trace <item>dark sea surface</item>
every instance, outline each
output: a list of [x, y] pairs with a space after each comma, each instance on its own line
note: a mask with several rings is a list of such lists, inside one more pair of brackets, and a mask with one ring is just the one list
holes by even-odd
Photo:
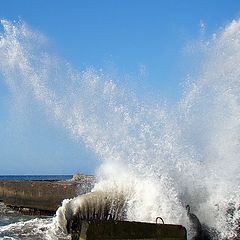
[[74, 176], [72, 175], [0, 175], [0, 180], [68, 180], [72, 178]]

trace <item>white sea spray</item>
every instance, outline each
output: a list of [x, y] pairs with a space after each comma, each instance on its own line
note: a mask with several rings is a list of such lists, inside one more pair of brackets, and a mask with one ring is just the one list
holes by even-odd
[[40, 34], [33, 31], [24, 24], [2, 20], [4, 31], [0, 38], [0, 71], [13, 94], [23, 94], [27, 96], [30, 101], [35, 101], [42, 106], [53, 120], [58, 122], [76, 138], [81, 140], [94, 151], [102, 162], [98, 171], [98, 181], [93, 191], [112, 191], [117, 189], [126, 192], [128, 197], [127, 219], [141, 221], [154, 221], [157, 216], [161, 216], [167, 223], [183, 224], [188, 227], [185, 208], [185, 204], [190, 204], [193, 212], [199, 217], [200, 221], [220, 232], [220, 239], [228, 238], [236, 236], [235, 229], [239, 223], [240, 175], [240, 152], [239, 148], [240, 124], [240, 20], [234, 21], [207, 42], [205, 52], [205, 61], [199, 68], [198, 76], [193, 79], [186, 89], [182, 99], [174, 105], [148, 104], [138, 99], [131, 90], [120, 88], [108, 74], [91, 68], [83, 71], [77, 71], [68, 63], [52, 55], [46, 46], [46, 39]]

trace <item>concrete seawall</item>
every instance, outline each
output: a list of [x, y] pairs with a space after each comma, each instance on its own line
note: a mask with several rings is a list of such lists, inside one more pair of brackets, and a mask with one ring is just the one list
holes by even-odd
[[92, 176], [84, 176], [78, 181], [37, 181], [13, 180], [15, 181], [8, 180], [4, 180], [0, 181], [0, 200], [4, 202], [6, 205], [19, 208], [27, 208], [44, 211], [55, 212], [61, 204], [64, 199], [72, 198], [80, 194], [83, 194], [90, 191], [93, 185], [94, 179]]
[[78, 229], [75, 229], [71, 234], [73, 240], [100, 240], [104, 239], [113, 240], [129, 240], [131, 239], [140, 240], [187, 240], [187, 233], [185, 227], [180, 225], [164, 224], [159, 224], [140, 222], [117, 221], [109, 220], [90, 220], [88, 221], [82, 221], [78, 226], [77, 224]]

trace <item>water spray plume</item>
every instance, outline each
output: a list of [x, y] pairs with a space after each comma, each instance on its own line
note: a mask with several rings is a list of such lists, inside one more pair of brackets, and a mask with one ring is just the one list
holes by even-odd
[[[68, 63], [54, 56], [47, 47], [45, 38], [27, 27], [24, 23], [12, 23], [5, 20], [1, 20], [4, 30], [0, 38], [0, 71], [13, 94], [25, 94], [32, 101], [36, 101], [46, 112], [49, 117], [58, 122], [75, 138], [82, 141], [97, 155], [101, 162], [98, 172], [98, 181], [92, 192], [110, 192], [114, 195], [115, 190], [122, 191], [127, 196], [126, 219], [142, 221], [154, 221], [157, 216], [161, 216], [166, 223], [181, 224], [188, 227], [186, 205], [190, 204], [192, 211], [199, 217], [201, 222], [220, 233], [218, 239], [228, 239], [236, 237], [236, 230], [239, 224], [240, 174], [240, 152], [239, 148], [240, 122], [240, 21], [233, 21], [206, 43], [205, 61], [199, 68], [199, 74], [191, 82], [185, 90], [184, 95], [180, 101], [174, 105], [148, 104], [140, 100], [129, 89], [124, 89], [117, 85], [110, 75], [92, 68], [81, 71], [77, 71]], [[75, 209], [77, 201], [73, 201]]]

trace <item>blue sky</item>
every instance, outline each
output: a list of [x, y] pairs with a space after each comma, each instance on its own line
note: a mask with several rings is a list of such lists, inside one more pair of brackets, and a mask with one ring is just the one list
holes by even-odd
[[[184, 51], [187, 45], [202, 38], [206, 38], [234, 19], [240, 17], [240, 2], [236, 0], [203, 0], [199, 1], [155, 0], [88, 0], [84, 1], [80, 0], [35, 0], [1, 0], [0, 11], [0, 18], [15, 20], [21, 19], [33, 28], [41, 32], [49, 38], [51, 47], [56, 52], [79, 69], [89, 66], [108, 69], [115, 71], [120, 75], [129, 76], [127, 84], [139, 94], [159, 95], [175, 102], [181, 95], [181, 84], [192, 69], [192, 57]], [[61, 127], [53, 124], [44, 117], [43, 113], [36, 111], [35, 115], [23, 112], [16, 115], [10, 107], [11, 103], [11, 97], [2, 79], [0, 85], [0, 132], [1, 136], [0, 155], [0, 174], [49, 174], [54, 173], [59, 174], [72, 173], [79, 171], [92, 174], [99, 163], [93, 153], [68, 135]], [[204, 22], [205, 30], [204, 37], [200, 26]], [[144, 76], [140, 76], [141, 69], [144, 69]]]

